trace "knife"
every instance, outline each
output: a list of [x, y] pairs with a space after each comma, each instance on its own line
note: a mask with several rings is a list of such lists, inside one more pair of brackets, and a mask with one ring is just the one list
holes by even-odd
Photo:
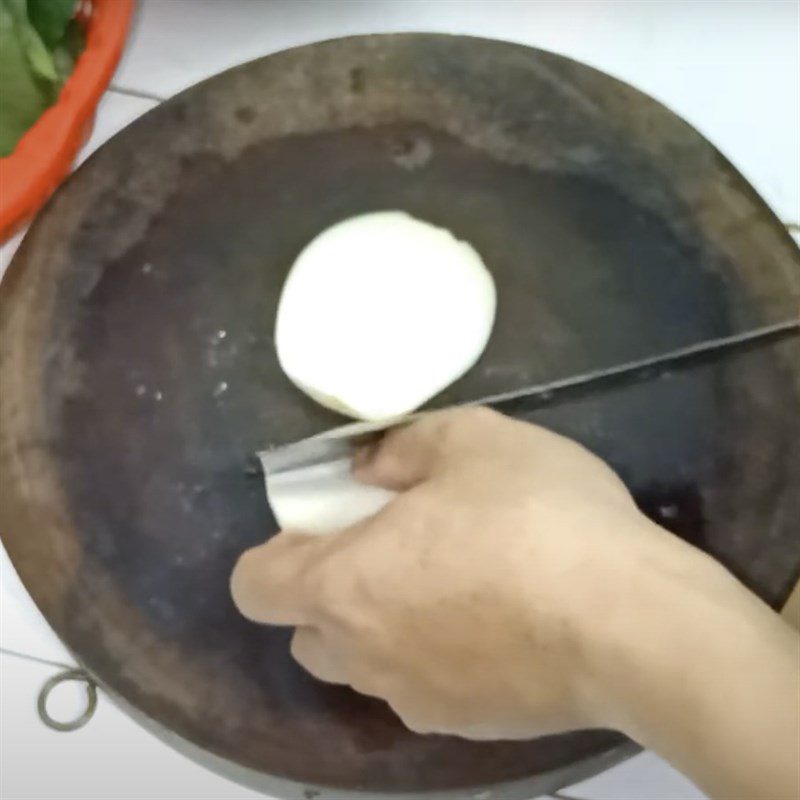
[[[376, 512], [394, 496], [393, 492], [377, 487], [366, 486], [355, 481], [351, 473], [351, 460], [356, 449], [377, 438], [391, 428], [406, 424], [430, 412], [419, 412], [402, 417], [374, 422], [352, 422], [297, 442], [258, 452], [257, 456], [263, 472], [268, 501], [281, 528], [290, 528], [311, 533], [327, 533], [344, 528]], [[657, 368], [682, 366], [724, 350], [800, 334], [800, 316], [788, 320], [678, 348], [661, 354], [481, 398], [461, 405], [484, 405], [502, 407], [512, 403], [536, 401], [548, 402], [578, 388], [627, 377], [640, 378]]]

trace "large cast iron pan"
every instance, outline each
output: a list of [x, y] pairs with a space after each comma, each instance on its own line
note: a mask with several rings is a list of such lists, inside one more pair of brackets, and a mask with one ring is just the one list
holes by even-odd
[[[238, 553], [275, 531], [259, 481], [244, 470], [254, 450], [311, 434], [340, 421], [297, 393], [278, 369], [271, 338], [278, 291], [294, 256], [317, 231], [350, 213], [399, 207], [463, 235], [486, 257], [499, 287], [499, 320], [481, 364], [432, 405], [442, 405], [611, 364], [775, 320], [795, 308], [800, 291], [800, 261], [792, 240], [739, 174], [699, 135], [658, 104], [607, 76], [563, 58], [518, 46], [462, 37], [405, 35], [363, 37], [316, 44], [266, 58], [222, 74], [161, 105], [108, 143], [67, 182], [33, 226], [0, 289], [2, 316], [0, 468], [3, 476], [2, 535], [15, 567], [53, 627], [92, 674], [138, 718], [220, 768], [286, 796], [343, 796], [344, 790], [464, 797], [471, 793], [508, 800], [565, 784], [624, 753], [629, 746], [614, 732], [593, 731], [526, 742], [480, 744], [411, 734], [377, 701], [316, 683], [291, 662], [287, 630], [259, 628], [238, 616], [228, 596], [228, 574]], [[585, 441], [620, 469], [649, 513], [718, 556], [773, 605], [785, 598], [800, 566], [798, 519], [800, 360], [796, 339], [717, 356], [705, 363], [630, 385], [605, 386], [527, 414]]]

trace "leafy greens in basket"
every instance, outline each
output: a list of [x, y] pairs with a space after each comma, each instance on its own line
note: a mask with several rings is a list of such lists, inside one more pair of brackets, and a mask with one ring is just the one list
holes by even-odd
[[54, 103], [84, 46], [84, 30], [75, 18], [76, 0], [0, 0], [0, 156], [5, 157], [11, 154], [20, 138], [37, 120], [44, 110]]

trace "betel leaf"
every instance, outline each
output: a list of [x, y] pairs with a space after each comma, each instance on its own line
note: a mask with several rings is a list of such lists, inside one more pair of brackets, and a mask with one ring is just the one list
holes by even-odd
[[52, 83], [37, 76], [33, 70], [20, 38], [17, 34], [18, 26], [6, 0], [0, 0], [0, 105], [0, 157], [5, 157], [11, 153], [19, 139], [54, 99]]
[[59, 44], [64, 36], [69, 22], [73, 18], [76, 7], [76, 0], [27, 0], [27, 11], [30, 22], [37, 32], [46, 46], [51, 50]]
[[26, 0], [0, 0], [10, 15], [14, 34], [17, 39], [28, 62], [35, 74], [46, 80], [56, 82], [58, 77], [52, 57], [37, 32], [28, 19]]
[[62, 38], [53, 49], [53, 59], [60, 78], [64, 82], [71, 73], [78, 58], [85, 46], [85, 35], [83, 27], [75, 20], [70, 20]]
[[75, 0], [0, 0], [0, 156], [7, 156], [12, 152], [21, 136], [34, 124], [45, 109], [57, 100], [61, 87], [71, 72], [85, 43], [84, 31], [80, 24], [72, 18], [76, 5]]

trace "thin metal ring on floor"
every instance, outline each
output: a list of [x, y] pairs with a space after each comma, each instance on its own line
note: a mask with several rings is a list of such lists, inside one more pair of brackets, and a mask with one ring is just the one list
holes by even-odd
[[[69, 732], [77, 730], [87, 724], [94, 714], [97, 704], [97, 686], [95, 682], [84, 670], [77, 668], [70, 668], [53, 676], [46, 681], [40, 690], [37, 701], [37, 711], [42, 722], [51, 729], [61, 732]], [[85, 683], [86, 693], [86, 708], [81, 714], [72, 720], [62, 722], [53, 718], [47, 710], [47, 704], [51, 693], [57, 686], [68, 681], [79, 681]]]

